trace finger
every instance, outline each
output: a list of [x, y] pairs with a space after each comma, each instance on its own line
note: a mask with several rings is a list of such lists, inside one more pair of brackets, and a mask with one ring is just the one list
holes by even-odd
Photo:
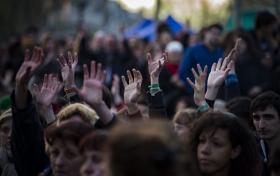
[[211, 72], [215, 71], [216, 69], [216, 63], [213, 63], [211, 68]]
[[96, 74], [96, 62], [95, 61], [91, 61], [91, 65], [90, 76], [91, 78], [95, 78]]
[[203, 73], [205, 75], [207, 75], [208, 68], [207, 64], [204, 68]]
[[61, 69], [64, 67], [64, 66], [60, 58], [61, 57], [57, 58], [57, 62], [58, 62]]
[[86, 64], [83, 65], [83, 70], [84, 80], [90, 79], [89, 78], [89, 73], [88, 68]]
[[107, 73], [105, 70], [103, 70], [101, 79], [99, 80], [103, 83], [105, 81]]
[[187, 79], [187, 81], [193, 89], [195, 89], [195, 85], [188, 76]]
[[141, 80], [141, 84], [143, 79], [141, 72], [138, 70], [137, 72], [139, 79], [140, 82]]
[[148, 63], [150, 63], [154, 60], [153, 59], [151, 55], [151, 53], [147, 53], [147, 57]]
[[231, 60], [227, 66], [227, 69], [232, 69], [232, 68], [234, 65], [234, 61], [232, 59], [232, 62]]
[[69, 64], [71, 65], [74, 61], [74, 59], [70, 51], [67, 52], [68, 58], [67, 59]]
[[38, 47], [38, 58], [36, 58], [36, 62], [41, 63], [43, 62], [44, 52], [43, 54], [43, 49], [40, 47]]
[[225, 57], [222, 62], [221, 70], [225, 70], [229, 61], [230, 57]]
[[137, 82], [137, 86], [136, 86], [138, 91], [141, 91], [141, 82]]
[[128, 80], [129, 84], [130, 84], [134, 82], [131, 72], [128, 70], [127, 71]]
[[52, 89], [52, 88], [54, 84], [53, 79], [53, 75], [51, 74], [48, 75], [48, 80], [47, 87], [51, 89]]
[[46, 74], [45, 73], [44, 78], [42, 88], [46, 88], [48, 84], [48, 75]]
[[197, 64], [197, 67], [199, 75], [203, 74], [202, 68], [201, 68], [200, 64]]
[[198, 80], [199, 78], [199, 77], [196, 72], [194, 68], [191, 69], [191, 70], [194, 76], [195, 80]]
[[24, 61], [29, 61], [31, 58], [31, 54], [29, 49], [26, 49], [25, 52], [25, 56]]
[[125, 88], [128, 84], [124, 76], [121, 77], [123, 85]]
[[134, 81], [138, 81], [139, 80], [139, 76], [136, 69], [132, 69], [132, 70]]
[[235, 47], [236, 51], [239, 50], [240, 44], [242, 40], [241, 38], [238, 38], [235, 43], [234, 49]]
[[102, 71], [102, 67], [101, 63], [98, 63], [96, 75], [96, 78], [99, 80], [101, 80], [103, 72]]
[[39, 86], [38, 85], [34, 83], [32, 86], [32, 91], [35, 95], [36, 96], [39, 92]]
[[78, 63], [78, 55], [76, 51], [74, 54], [74, 63]]
[[38, 54], [38, 48], [36, 45], [33, 49], [31, 60], [34, 61], [36, 61], [36, 59], [39, 55], [38, 56], [39, 52]]
[[222, 59], [223, 58], [219, 58], [216, 68], [216, 70], [220, 70], [221, 69]]

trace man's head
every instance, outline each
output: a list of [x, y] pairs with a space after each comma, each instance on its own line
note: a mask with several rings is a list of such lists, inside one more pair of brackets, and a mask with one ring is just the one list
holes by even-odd
[[219, 24], [213, 24], [205, 28], [205, 31], [203, 33], [203, 39], [204, 43], [205, 43], [210, 46], [212, 47], [216, 47], [218, 44], [219, 46], [221, 34], [223, 30], [223, 27]]
[[266, 140], [271, 140], [275, 138], [279, 132], [280, 126], [280, 116], [279, 118], [280, 110], [280, 96], [277, 94], [271, 91], [262, 94], [256, 97], [252, 102], [250, 108], [250, 113], [253, 120], [254, 126], [256, 129], [260, 138], [262, 138]]
[[262, 11], [257, 14], [255, 25], [255, 29], [262, 32], [264, 34], [271, 34], [274, 29], [274, 27], [277, 21], [277, 18], [273, 14], [268, 11]]

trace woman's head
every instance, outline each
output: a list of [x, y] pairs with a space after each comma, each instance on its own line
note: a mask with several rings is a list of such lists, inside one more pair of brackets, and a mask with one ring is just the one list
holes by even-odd
[[12, 128], [12, 113], [11, 109], [8, 109], [1, 114], [0, 119], [0, 146], [3, 148], [10, 150], [10, 144]]
[[72, 121], [78, 121], [85, 122], [89, 124], [94, 125], [99, 118], [94, 110], [88, 106], [84, 104], [78, 103], [73, 103], [75, 104], [70, 104], [63, 108], [57, 115], [57, 124], [59, 125], [63, 122], [71, 120]]
[[152, 121], [149, 120], [145, 121], [135, 121], [129, 124], [124, 124], [117, 127], [111, 131], [107, 147], [108, 153], [108, 166], [112, 176], [160, 176], [165, 176], [178, 175], [180, 172], [180, 165], [181, 157], [180, 148], [181, 146], [174, 132], [170, 123], [158, 121]]
[[242, 123], [239, 119], [235, 118], [223, 113], [217, 112], [210, 112], [203, 115], [197, 122], [194, 127], [192, 135], [192, 150], [196, 156], [199, 167], [201, 173], [209, 175], [217, 173], [224, 173], [229, 176], [234, 175], [245, 176], [250, 176], [257, 175], [258, 165], [258, 154], [257, 145], [253, 136], [250, 132]]
[[84, 161], [81, 167], [80, 171], [80, 175], [83, 176], [104, 176], [104, 164], [105, 166], [104, 159], [104, 147], [106, 143], [108, 138], [108, 134], [106, 132], [102, 131], [94, 131], [83, 138], [80, 143], [79, 146], [81, 152], [83, 157], [84, 157]]
[[82, 158], [80, 154], [78, 145], [81, 138], [88, 134], [92, 131], [92, 126], [82, 122], [76, 122], [72, 121], [70, 122], [64, 123], [58, 126], [54, 125], [48, 127], [45, 134], [46, 140], [48, 147], [48, 152], [50, 157], [50, 161], [54, 176], [59, 176], [63, 175], [74, 176], [79, 175], [79, 170], [82, 163]]
[[198, 115], [197, 116], [197, 112], [195, 109], [187, 108], [188, 109], [184, 109], [176, 113], [173, 118], [173, 123], [175, 131], [179, 136], [180, 138], [184, 140], [184, 141], [189, 139], [190, 135], [190, 131], [193, 123], [195, 119], [196, 119]]

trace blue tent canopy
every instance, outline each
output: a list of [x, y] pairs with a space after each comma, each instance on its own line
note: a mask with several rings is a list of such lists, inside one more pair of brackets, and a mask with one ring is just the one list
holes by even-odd
[[[156, 27], [157, 25], [155, 20], [151, 19], [144, 19], [135, 25], [125, 30], [124, 34], [125, 38], [132, 38], [130, 37], [142, 38], [149, 39], [147, 40], [152, 41], [156, 39]], [[174, 34], [175, 34], [182, 31], [183, 29], [183, 25], [175, 20], [172, 16], [169, 15], [166, 19], [165, 21], [166, 23]]]

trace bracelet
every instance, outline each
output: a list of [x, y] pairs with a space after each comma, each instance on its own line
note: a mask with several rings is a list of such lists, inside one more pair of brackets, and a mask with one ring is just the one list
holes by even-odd
[[157, 83], [153, 84], [151, 84], [151, 85], [147, 87], [151, 88], [159, 88], [159, 84]]
[[199, 112], [204, 112], [208, 110], [209, 108], [209, 106], [206, 101], [204, 102], [203, 103], [203, 104], [198, 107], [197, 110]]
[[71, 93], [75, 93], [76, 92], [74, 87], [70, 88], [64, 88], [64, 92], [67, 94]]

